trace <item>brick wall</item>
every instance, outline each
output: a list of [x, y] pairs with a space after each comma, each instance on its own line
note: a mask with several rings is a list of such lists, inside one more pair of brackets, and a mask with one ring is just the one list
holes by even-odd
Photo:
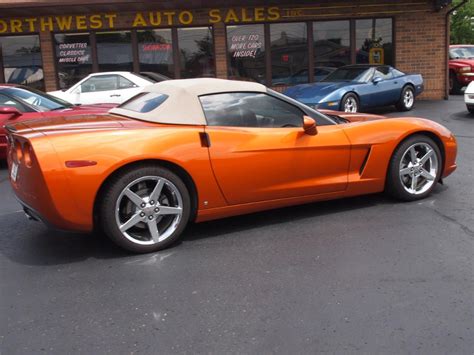
[[395, 44], [396, 42], [395, 54], [396, 66], [403, 71], [422, 74], [425, 82], [425, 92], [419, 97], [426, 99], [440, 99], [444, 98], [446, 91], [446, 77], [447, 73], [446, 50], [446, 16], [444, 11], [437, 13], [432, 13], [428, 16], [421, 16], [417, 13], [409, 13], [397, 16], [395, 19]]

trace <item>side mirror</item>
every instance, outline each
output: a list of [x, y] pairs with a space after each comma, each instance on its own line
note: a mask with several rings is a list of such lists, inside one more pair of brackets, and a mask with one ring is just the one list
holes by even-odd
[[0, 115], [9, 115], [11, 116], [7, 119], [15, 119], [23, 114], [20, 112], [16, 107], [10, 106], [0, 106]]
[[316, 123], [314, 119], [308, 116], [303, 116], [303, 128], [305, 133], [309, 135], [315, 135], [318, 133], [317, 130]]
[[375, 77], [377, 78], [373, 78], [372, 82], [376, 85], [377, 84], [383, 80], [381, 77]]

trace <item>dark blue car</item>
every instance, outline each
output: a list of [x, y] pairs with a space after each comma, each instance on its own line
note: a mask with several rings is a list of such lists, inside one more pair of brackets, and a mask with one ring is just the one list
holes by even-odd
[[293, 86], [285, 91], [284, 94], [316, 109], [326, 109], [350, 112], [358, 112], [369, 108], [394, 105], [401, 111], [407, 111], [413, 108], [415, 99], [424, 89], [423, 80], [421, 74], [406, 74], [388, 65], [348, 65], [337, 69], [320, 82]]

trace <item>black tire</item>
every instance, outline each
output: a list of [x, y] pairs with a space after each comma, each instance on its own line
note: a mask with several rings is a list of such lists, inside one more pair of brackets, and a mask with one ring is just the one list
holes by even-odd
[[449, 74], [449, 93], [453, 95], [457, 95], [461, 94], [462, 85], [458, 81], [455, 73], [451, 71]]
[[[400, 144], [395, 150], [391, 158], [388, 169], [385, 187], [385, 192], [395, 199], [406, 201], [412, 201], [422, 199], [428, 196], [439, 181], [443, 164], [442, 158], [438, 145], [430, 138], [423, 135], [414, 135], [401, 142]], [[402, 181], [400, 168], [402, 160], [410, 147], [416, 144], [427, 144], [433, 150], [437, 160], [437, 169], [435, 178], [429, 181], [434, 181], [426, 191], [415, 194], [410, 192], [406, 189], [403, 181]]]
[[472, 114], [474, 114], [474, 107], [471, 107], [467, 106], [467, 110]]
[[[113, 242], [123, 249], [136, 253], [148, 253], [164, 249], [177, 241], [184, 230], [189, 220], [191, 212], [191, 199], [187, 188], [181, 178], [171, 171], [158, 165], [144, 165], [132, 167], [113, 177], [104, 189], [99, 206], [99, 221], [101, 229]], [[179, 216], [170, 215], [154, 216], [157, 227], [162, 222], [174, 229], [162, 229], [171, 232], [164, 240], [155, 242], [151, 240], [151, 230], [148, 230], [148, 221], [146, 216], [130, 228], [122, 233], [119, 228], [116, 211], [119, 198], [124, 199], [123, 192], [129, 185], [138, 180], [145, 179], [141, 182], [136, 185], [144, 184], [140, 191], [135, 191], [138, 196], [146, 193], [141, 191], [153, 191], [152, 185], [147, 189], [146, 185], [151, 183], [149, 177], [156, 178], [157, 185], [159, 180], [165, 181], [157, 200], [165, 198], [169, 201], [180, 197], [182, 205], [179, 221], [167, 221]], [[147, 203], [146, 212], [151, 215], [154, 211], [168, 207], [175, 208], [172, 203], [158, 204], [152, 201]], [[130, 215], [135, 215], [141, 212], [140, 208], [130, 201], [123, 200], [130, 205]], [[147, 242], [146, 237], [141, 238], [140, 233], [144, 234], [149, 233], [150, 238]], [[130, 230], [135, 230], [139, 231], [132, 237]], [[155, 206], [148, 206], [150, 202]], [[140, 244], [148, 242], [154, 244]]]
[[[358, 97], [354, 94], [352, 93], [348, 93], [342, 97], [340, 104], [340, 111], [345, 112], [351, 112], [356, 113], [354, 112], [359, 112], [360, 104]], [[355, 104], [355, 110], [353, 111], [346, 111], [346, 106], [350, 101], [354, 106]]]
[[[410, 85], [408, 85], [403, 88], [401, 95], [397, 104], [395, 105], [398, 111], [402, 111], [402, 112], [406, 111], [410, 111], [414, 106], [415, 102], [415, 93], [414, 88]], [[406, 100], [407, 95], [411, 95], [412, 100], [411, 101], [411, 105], [408, 100]]]

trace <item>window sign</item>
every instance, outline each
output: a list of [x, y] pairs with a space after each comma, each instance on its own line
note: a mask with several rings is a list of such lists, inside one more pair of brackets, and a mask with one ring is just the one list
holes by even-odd
[[138, 39], [138, 50], [140, 67], [140, 71], [153, 72], [159, 73], [171, 78], [174, 78], [174, 74], [173, 51], [171, 29], [162, 29], [158, 30], [137, 31]]
[[264, 29], [263, 25], [244, 25], [240, 26], [227, 26], [227, 42], [229, 62], [229, 77], [235, 79], [254, 81], [262, 83], [265, 82], [265, 50]]
[[92, 60], [90, 42], [88, 33], [75, 33], [73, 34], [55, 34], [54, 36], [59, 85], [62, 90], [68, 88], [92, 72]]

